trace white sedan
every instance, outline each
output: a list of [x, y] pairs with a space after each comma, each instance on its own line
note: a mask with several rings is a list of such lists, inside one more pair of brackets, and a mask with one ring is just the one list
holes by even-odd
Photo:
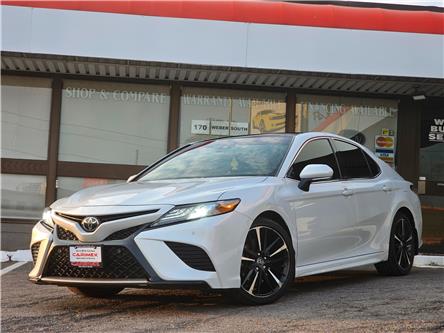
[[75, 293], [93, 297], [106, 297], [117, 293], [124, 288], [196, 286], [222, 291], [244, 303], [261, 304], [272, 302], [282, 296], [294, 278], [373, 263], [379, 273], [387, 275], [404, 275], [409, 273], [421, 242], [422, 220], [419, 199], [411, 189], [412, 184], [404, 180], [388, 165], [374, 156], [368, 149], [346, 138], [326, 133], [287, 134], [257, 135], [208, 140], [187, 145], [173, 152], [128, 180], [125, 184], [99, 186], [82, 190], [51, 205], [33, 229], [31, 245], [34, 266], [28, 277], [35, 283], [67, 286]]

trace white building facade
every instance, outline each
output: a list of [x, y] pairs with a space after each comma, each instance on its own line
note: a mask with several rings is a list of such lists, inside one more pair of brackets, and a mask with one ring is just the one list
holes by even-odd
[[345, 3], [338, 1], [319, 3], [272, 1], [116, 1], [76, 2], [2, 1], [2, 12], [2, 208], [3, 248], [25, 243], [25, 235], [46, 205], [84, 187], [123, 181], [129, 176], [182, 144], [212, 137], [270, 132], [327, 131], [351, 137], [367, 146], [421, 190], [425, 214], [430, 216], [430, 242], [441, 242], [444, 238], [437, 230], [443, 230], [442, 212], [444, 208], [444, 16], [442, 8], [373, 3]]

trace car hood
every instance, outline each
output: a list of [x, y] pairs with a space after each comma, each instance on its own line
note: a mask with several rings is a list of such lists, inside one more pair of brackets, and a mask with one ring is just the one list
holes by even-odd
[[216, 178], [200, 178], [141, 182], [137, 182], [91, 187], [77, 192], [67, 198], [62, 199], [54, 203], [51, 207], [55, 209], [96, 206], [132, 206], [155, 205], [174, 205], [217, 200], [226, 190], [233, 190], [239, 187], [244, 188], [264, 181], [267, 177], [220, 177]]

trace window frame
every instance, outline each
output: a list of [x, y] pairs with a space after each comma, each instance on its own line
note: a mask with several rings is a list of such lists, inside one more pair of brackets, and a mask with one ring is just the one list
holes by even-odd
[[292, 161], [285, 174], [284, 178], [287, 178], [297, 182], [301, 181], [290, 176], [290, 173], [293, 166], [301, 152], [308, 144], [314, 141], [321, 140], [327, 140], [333, 153], [338, 168], [339, 174], [339, 178], [323, 180], [313, 181], [313, 183], [327, 183], [341, 181], [343, 180], [342, 175], [342, 171], [341, 171], [338, 159], [336, 155], [336, 152], [333, 145], [331, 141], [332, 137], [328, 136], [321, 136], [317, 137], [314, 137], [306, 140], [297, 151]]
[[371, 159], [376, 165], [378, 169], [378, 173], [372, 176], [372, 179], [378, 178], [380, 174], [381, 176], [382, 171], [381, 167], [380, 167], [378, 162], [369, 154], [367, 153], [362, 149], [361, 150], [363, 154], [366, 159], [368, 166], [371, 172], [370, 162], [369, 164], [369, 159]]
[[[364, 153], [363, 149], [354, 143], [346, 141], [346, 140], [340, 138], [332, 137], [331, 138], [331, 143], [333, 147], [337, 162], [340, 170], [341, 180], [344, 181], [352, 180], [365, 179], [374, 179], [378, 177], [381, 173], [381, 169], [376, 161], [374, 161], [377, 165], [379, 169], [379, 173], [373, 177], [372, 172], [369, 163], [365, 154]], [[369, 172], [370, 177], [363, 177], [345, 178], [344, 179], [341, 167], [339, 160], [336, 155], [337, 153], [337, 148], [335, 145], [334, 141], [339, 141], [353, 146], [360, 150], [361, 154], [366, 162], [367, 168]]]

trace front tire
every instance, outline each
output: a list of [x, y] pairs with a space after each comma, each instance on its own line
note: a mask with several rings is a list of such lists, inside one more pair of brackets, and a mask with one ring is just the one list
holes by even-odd
[[108, 298], [113, 296], [117, 294], [123, 290], [125, 288], [107, 287], [68, 287], [69, 290], [74, 294], [86, 297], [95, 298]]
[[293, 282], [295, 273], [295, 258], [291, 238], [287, 231], [278, 223], [268, 218], [258, 218], [251, 227], [247, 235], [241, 260], [240, 274], [241, 282], [241, 288], [232, 293], [232, 294], [238, 302], [251, 305], [258, 305], [272, 303], [281, 297], [288, 288], [289, 284]]
[[375, 264], [377, 271], [382, 275], [386, 275], [397, 276], [406, 275], [410, 272], [412, 267], [417, 245], [416, 235], [413, 223], [408, 215], [402, 212], [396, 214], [391, 230], [388, 260], [380, 263]]

